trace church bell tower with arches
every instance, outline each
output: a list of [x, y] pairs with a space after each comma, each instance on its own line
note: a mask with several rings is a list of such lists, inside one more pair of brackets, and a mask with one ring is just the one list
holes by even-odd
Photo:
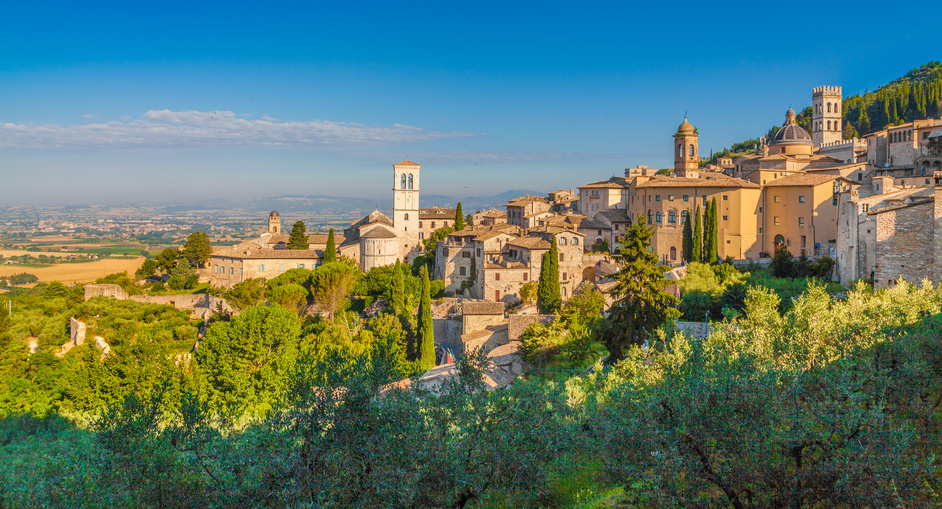
[[419, 210], [419, 199], [420, 165], [407, 159], [393, 165], [394, 171], [394, 184], [393, 188], [394, 200], [394, 227], [400, 239], [400, 255], [402, 259], [410, 260], [418, 252], [419, 238], [418, 234]]
[[683, 123], [679, 125], [677, 132], [674, 135], [674, 172], [675, 176], [682, 177], [697, 178], [699, 174], [699, 165], [700, 159], [699, 155], [698, 140], [699, 136], [694, 126], [688, 122], [685, 115]]

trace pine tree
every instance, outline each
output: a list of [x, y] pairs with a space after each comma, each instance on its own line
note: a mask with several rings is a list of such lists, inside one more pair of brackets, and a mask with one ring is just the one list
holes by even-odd
[[391, 285], [391, 305], [396, 315], [401, 315], [404, 311], [404, 298], [405, 288], [403, 270], [400, 262], [397, 258], [393, 273]]
[[465, 229], [465, 220], [463, 214], [462, 208], [462, 204], [458, 201], [456, 209], [456, 214], [454, 223], [454, 227], [455, 231], [459, 231]]
[[212, 248], [208, 236], [205, 232], [193, 232], [188, 237], [182, 252], [182, 257], [190, 262], [190, 264], [197, 268], [202, 267], [209, 259], [212, 252]]
[[323, 263], [327, 263], [336, 261], [336, 250], [334, 232], [333, 228], [330, 228], [326, 245], [323, 258]]
[[426, 371], [436, 366], [434, 342], [434, 332], [431, 314], [430, 281], [427, 266], [423, 265], [420, 271], [421, 279], [421, 287], [418, 322], [417, 326], [416, 349], [418, 357], [417, 362], [417, 369], [421, 371]]
[[703, 233], [701, 219], [700, 208], [699, 204], [695, 207], [694, 219], [695, 220], [692, 240], [692, 261], [701, 262], [702, 260], [702, 245]]
[[869, 117], [867, 114], [866, 107], [862, 105], [860, 109], [860, 114], [857, 125], [861, 134], [869, 134], [870, 130], [870, 122]]
[[693, 233], [691, 223], [691, 216], [689, 210], [684, 224], [682, 242], [682, 257], [684, 261], [688, 263], [692, 261], [693, 249]]
[[555, 237], [553, 237], [550, 250], [543, 255], [537, 297], [537, 306], [540, 313], [545, 314], [552, 314], [558, 312], [561, 306], [561, 299], [559, 281], [559, 260], [558, 249]]
[[608, 361], [611, 365], [622, 359], [631, 345], [641, 345], [655, 336], [656, 330], [668, 320], [679, 315], [675, 307], [679, 302], [674, 295], [663, 290], [671, 282], [663, 277], [663, 268], [658, 266], [658, 256], [648, 250], [656, 229], [648, 228], [639, 222], [618, 240], [623, 246], [617, 258], [622, 269], [615, 275], [616, 285], [613, 294], [615, 301], [610, 310], [609, 318], [600, 326], [600, 337], [610, 353]]
[[289, 236], [289, 240], [286, 248], [290, 250], [305, 250], [309, 249], [309, 243], [304, 222], [298, 219], [293, 225]]

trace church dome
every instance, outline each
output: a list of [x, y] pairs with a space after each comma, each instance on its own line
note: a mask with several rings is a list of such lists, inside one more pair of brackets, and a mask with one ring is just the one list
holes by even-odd
[[269, 219], [276, 219], [280, 217], [278, 212], [276, 210], [272, 210], [269, 216]]
[[797, 124], [795, 111], [790, 107], [786, 115], [786, 124], [776, 132], [770, 141], [769, 145], [798, 144], [813, 144], [812, 139], [808, 132]]
[[687, 121], [686, 117], [685, 115], [684, 121], [679, 125], [678, 129], [678, 133], [685, 133], [685, 134], [689, 133], [691, 134], [695, 132], [695, 129], [693, 125]]

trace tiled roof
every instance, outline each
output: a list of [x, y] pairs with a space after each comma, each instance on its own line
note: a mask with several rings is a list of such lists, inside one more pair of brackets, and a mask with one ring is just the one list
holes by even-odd
[[627, 214], [627, 211], [623, 209], [609, 209], [601, 212], [599, 214], [604, 216], [608, 219], [614, 223], [616, 222], [620, 223], [631, 222]]
[[604, 230], [611, 229], [611, 226], [593, 219], [593, 220], [583, 220], [579, 227], [581, 229], [593, 229], [595, 230], [602, 229]]
[[597, 188], [616, 188], [620, 189], [624, 186], [620, 184], [609, 180], [599, 181], [577, 187], [580, 189]]
[[441, 208], [433, 207], [434, 208], [422, 209], [419, 210], [419, 219], [454, 219], [456, 216], [456, 209]]
[[544, 240], [538, 237], [523, 237], [508, 241], [507, 245], [512, 245], [534, 250], [549, 250], [551, 246], [550, 242]]
[[511, 200], [505, 206], [524, 206], [531, 203], [537, 202], [548, 203], [548, 202], [544, 197], [536, 196], [528, 196], [519, 197]]
[[462, 304], [462, 313], [465, 315], [503, 315], [505, 307], [503, 303], [499, 302], [483, 302], [464, 301]]
[[827, 183], [837, 179], [844, 180], [848, 180], [836, 175], [808, 174], [793, 174], [782, 178], [770, 181], [765, 184], [766, 187], [804, 186], [815, 186]]
[[359, 237], [369, 239], [376, 239], [383, 238], [388, 239], [397, 237], [396, 233], [384, 227], [380, 226], [372, 229], [364, 233]]
[[709, 187], [740, 188], [753, 188], [758, 189], [762, 187], [757, 184], [741, 179], [729, 177], [703, 178], [672, 177], [660, 176], [655, 176], [649, 180], [637, 185], [638, 188], [667, 188], [688, 187], [692, 188]]
[[421, 166], [417, 163], [413, 162], [409, 160], [404, 160], [394, 164], [394, 166]]

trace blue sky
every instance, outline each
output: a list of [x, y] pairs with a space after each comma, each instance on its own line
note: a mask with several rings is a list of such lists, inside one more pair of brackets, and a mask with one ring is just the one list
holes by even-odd
[[[671, 135], [686, 113], [699, 129], [703, 154], [764, 133], [772, 124], [781, 124], [786, 108], [807, 106], [814, 85], [843, 85], [845, 96], [870, 89], [940, 56], [932, 30], [909, 30], [912, 21], [887, 19], [886, 9], [858, 6], [814, 13], [819, 3], [790, 3], [794, 10], [783, 12], [777, 3], [760, 2], [720, 7], [706, 3], [648, 2], [641, 3], [373, 2], [192, 3], [20, 2], [0, 8], [0, 203], [158, 203], [222, 197], [239, 199], [294, 194], [323, 194], [387, 198], [393, 163], [407, 158], [423, 164], [423, 193], [484, 196], [512, 189], [552, 190], [606, 178], [638, 164], [662, 168], [671, 165]], [[922, 19], [937, 19], [942, 7], [922, 3]]]

